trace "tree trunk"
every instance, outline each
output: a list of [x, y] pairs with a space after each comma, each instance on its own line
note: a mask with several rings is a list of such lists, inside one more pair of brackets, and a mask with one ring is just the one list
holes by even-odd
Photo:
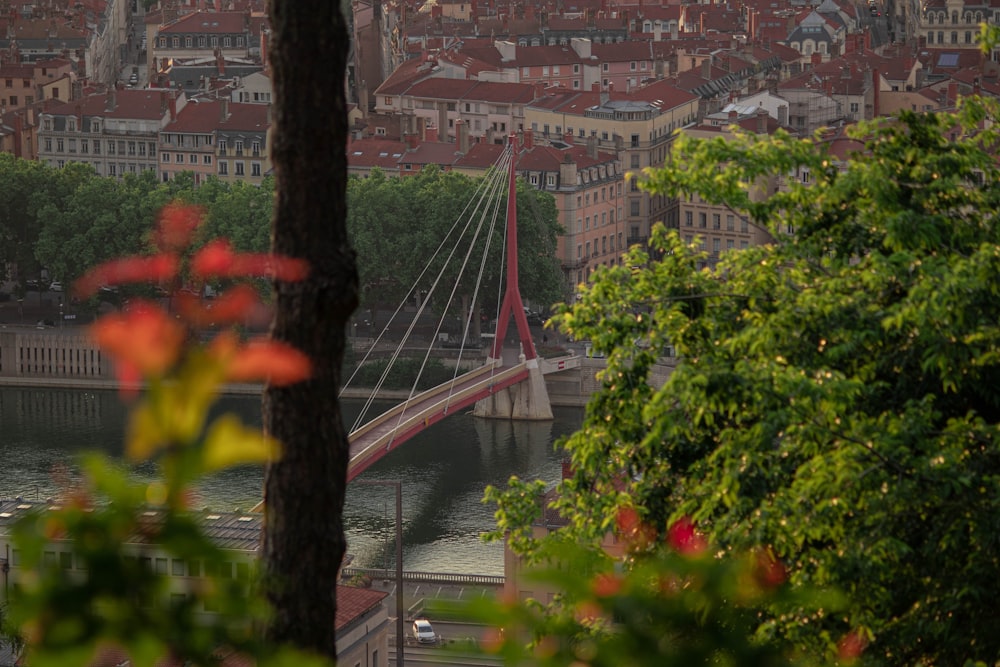
[[275, 615], [268, 630], [269, 639], [335, 658], [336, 575], [346, 548], [342, 518], [348, 457], [348, 442], [337, 398], [347, 322], [358, 301], [358, 283], [354, 257], [346, 233], [346, 148], [347, 122], [344, 85], [348, 40], [346, 25], [337, 3], [326, 0], [270, 0], [272, 30], [270, 56], [275, 103], [272, 154], [276, 180], [272, 251], [308, 260], [312, 271], [302, 283], [277, 282], [273, 336], [304, 351], [313, 361], [312, 379], [289, 387], [267, 387], [264, 398], [264, 429], [283, 443], [283, 457], [268, 467], [265, 483], [266, 523], [264, 540], [265, 586]]

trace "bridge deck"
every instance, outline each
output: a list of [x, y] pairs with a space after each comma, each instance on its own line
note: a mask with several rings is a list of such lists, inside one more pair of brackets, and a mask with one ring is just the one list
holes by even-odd
[[349, 482], [375, 462], [416, 434], [449, 415], [492, 394], [527, 378], [528, 370], [524, 362], [508, 368], [481, 367], [415, 396], [401, 404], [394, 407], [350, 434], [350, 459], [348, 469]]

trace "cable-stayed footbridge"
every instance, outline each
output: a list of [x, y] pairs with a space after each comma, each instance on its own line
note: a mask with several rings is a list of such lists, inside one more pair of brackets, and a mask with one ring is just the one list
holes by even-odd
[[[517, 218], [515, 165], [518, 153], [517, 139], [512, 136], [494, 168], [481, 183], [476, 195], [451, 229], [469, 248], [461, 255], [457, 242], [446, 249], [444, 241], [437, 251], [449, 262], [460, 258], [462, 273], [471, 265], [471, 248], [478, 242], [485, 245], [470, 303], [479, 303], [484, 268], [495, 225], [505, 224], [503, 257], [505, 262], [502, 299], [497, 298], [496, 328], [486, 363], [460, 375], [458, 371], [476, 312], [474, 307], [465, 313], [454, 376], [433, 388], [418, 392], [416, 380], [407, 399], [366, 423], [368, 409], [383, 386], [391, 366], [398, 358], [436, 290], [446, 291], [443, 267], [436, 277], [398, 345], [392, 350], [387, 365], [349, 434], [350, 444], [348, 482], [385, 455], [431, 425], [460, 410], [475, 405], [474, 415], [483, 417], [517, 419], [552, 419], [552, 414], [544, 381], [520, 294], [517, 257]], [[519, 350], [503, 349], [510, 318], [514, 321]], [[443, 314], [424, 356], [423, 371], [444, 321]], [[444, 301], [449, 305], [456, 300], [458, 282], [453, 280], [450, 293]], [[368, 351], [372, 353], [390, 330], [387, 324]], [[504, 185], [507, 191], [505, 216], [501, 214]], [[417, 289], [415, 285], [404, 302], [410, 301]], [[393, 314], [394, 319], [403, 309], [402, 305]]]

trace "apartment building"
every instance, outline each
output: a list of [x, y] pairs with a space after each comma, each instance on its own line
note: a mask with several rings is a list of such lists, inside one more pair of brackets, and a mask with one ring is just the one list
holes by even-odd
[[112, 89], [106, 93], [90, 95], [78, 100], [50, 105], [39, 115], [38, 150], [39, 160], [60, 168], [71, 162], [89, 164], [100, 176], [121, 177], [125, 174], [158, 169], [158, 146], [160, 130], [177, 117], [187, 104], [187, 99], [183, 94], [172, 91], [145, 89]]
[[[678, 200], [679, 234], [686, 243], [699, 242], [701, 250], [709, 255], [704, 264], [714, 265], [725, 251], [748, 248], [770, 242], [772, 238], [768, 231], [752, 223], [746, 214], [722, 205], [710, 203], [696, 195]], [[729, 139], [733, 137], [733, 127], [755, 134], [771, 134], [781, 126], [763, 107], [744, 108], [734, 105], [728, 112], [728, 123], [708, 122], [687, 129], [684, 133], [695, 138], [709, 139], [720, 137]], [[779, 179], [773, 178], [756, 183], [750, 193], [752, 201], [761, 201], [777, 191], [781, 184]]]
[[270, 105], [232, 103], [224, 99], [219, 101], [218, 122], [216, 129], [217, 167], [216, 175], [222, 180], [228, 182], [243, 181], [257, 186], [272, 170], [271, 152], [271, 139], [272, 121]]
[[[595, 141], [599, 150], [613, 152], [626, 172], [638, 172], [645, 168], [663, 165], [675, 131], [691, 125], [697, 120], [699, 97], [675, 87], [668, 81], [659, 81], [626, 94], [593, 91], [581, 93], [551, 89], [527, 106], [525, 112], [526, 127], [535, 133], [536, 138], [572, 144]], [[616, 207], [616, 217], [624, 232], [626, 246], [647, 242], [652, 224], [662, 222], [670, 227], [677, 227], [676, 207], [671, 199], [640, 191], [637, 177], [632, 177]]]
[[154, 80], [156, 72], [168, 70], [174, 61], [186, 61], [204, 59], [213, 60], [217, 57], [250, 60], [251, 42], [259, 41], [252, 37], [249, 13], [241, 12], [195, 12], [161, 25], [147, 25], [147, 33], [151, 32], [148, 50], [148, 61], [151, 75], [149, 80]]

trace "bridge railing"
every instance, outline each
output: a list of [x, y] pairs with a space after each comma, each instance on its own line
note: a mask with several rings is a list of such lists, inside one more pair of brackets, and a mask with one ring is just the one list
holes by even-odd
[[415, 404], [440, 395], [448, 394], [458, 382], [497, 372], [494, 366], [486, 365], [464, 374], [456, 379], [434, 387], [416, 395], [408, 401], [401, 403], [358, 428], [350, 434], [351, 439], [360, 438], [368, 432], [394, 418], [398, 418], [399, 414], [405, 411], [409, 404]]

